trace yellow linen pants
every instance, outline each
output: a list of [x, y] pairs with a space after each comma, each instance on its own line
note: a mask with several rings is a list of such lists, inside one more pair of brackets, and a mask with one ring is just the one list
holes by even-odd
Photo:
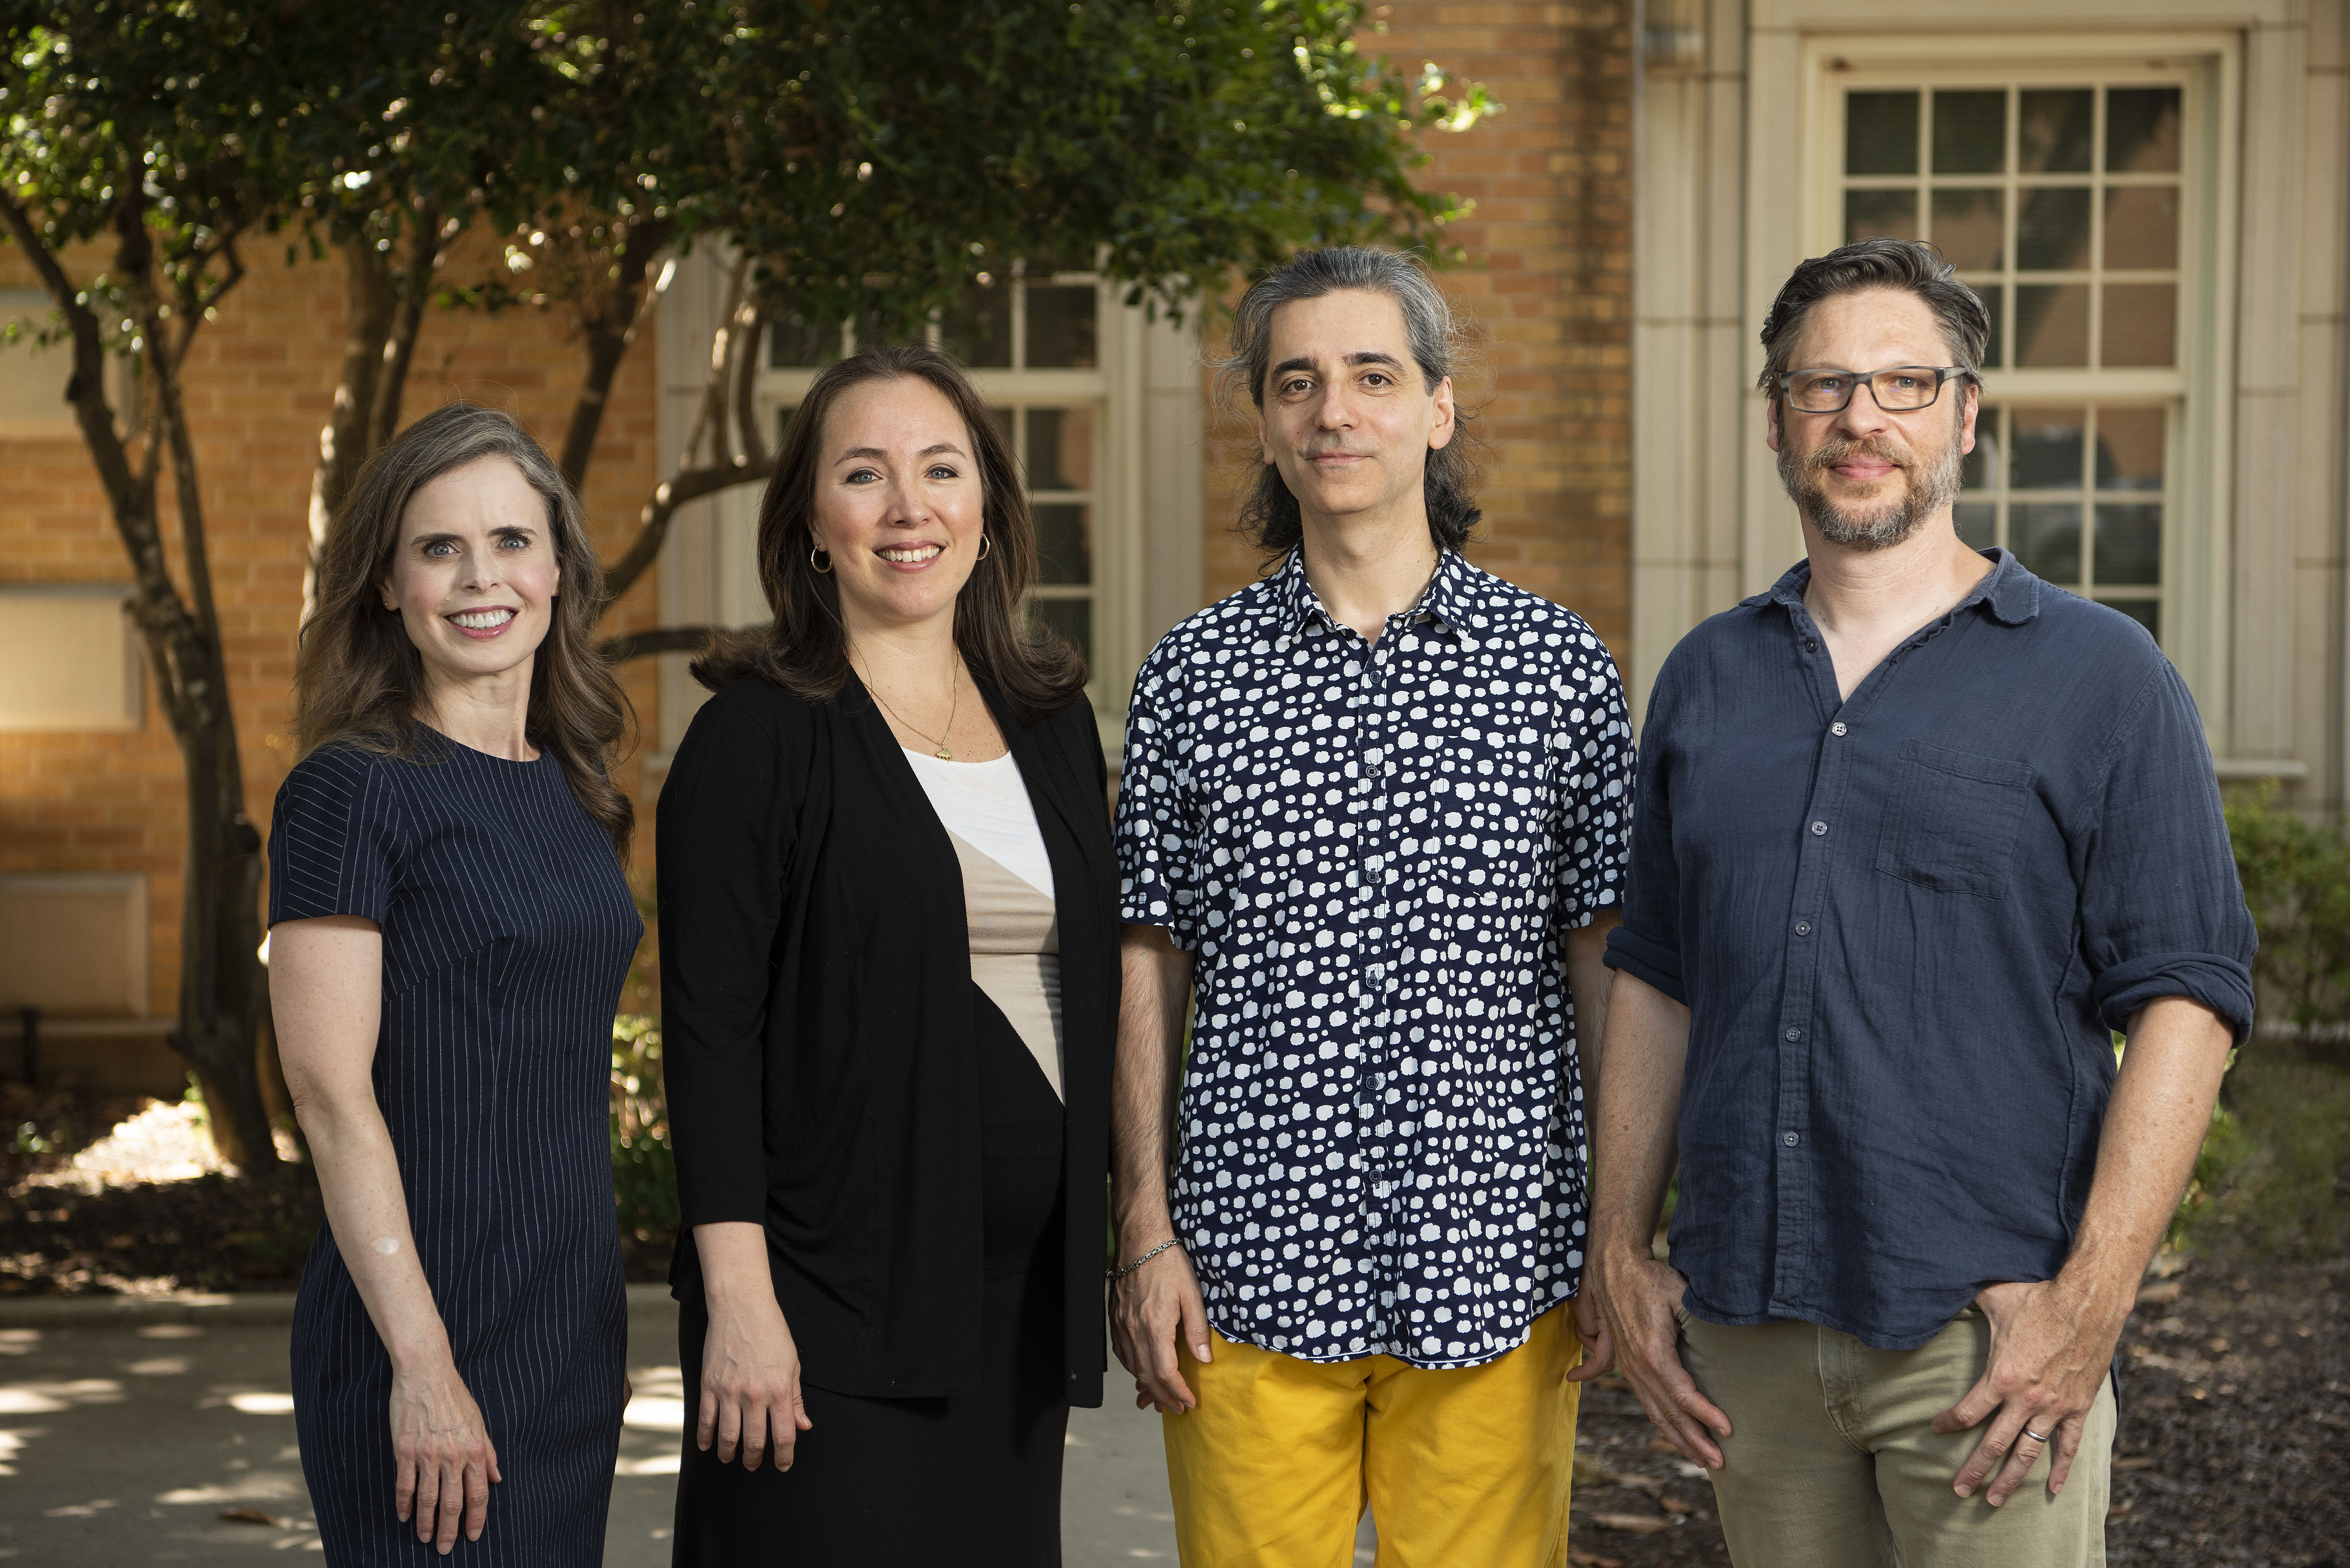
[[1565, 1377], [1583, 1355], [1568, 1305], [1537, 1317], [1524, 1344], [1487, 1363], [1467, 1368], [1427, 1370], [1383, 1354], [1336, 1363], [1312, 1363], [1212, 1334], [1211, 1362], [1202, 1366], [1183, 1350], [1182, 1371], [1199, 1401], [1192, 1410], [1162, 1417], [1179, 1548], [1183, 1568], [1347, 1568], [1367, 1499], [1378, 1537], [1378, 1568], [1559, 1568], [1564, 1565], [1579, 1386]]

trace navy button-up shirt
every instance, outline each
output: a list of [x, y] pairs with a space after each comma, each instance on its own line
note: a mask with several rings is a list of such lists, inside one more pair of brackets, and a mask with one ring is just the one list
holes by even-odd
[[2241, 895], [2198, 711], [2177, 672], [2137, 622], [2040, 582], [2002, 549], [1995, 568], [1959, 607], [1902, 643], [1843, 701], [1828, 653], [1803, 603], [1808, 566], [1689, 634], [1660, 670], [1642, 738], [1630, 897], [1607, 961], [1690, 1007], [1671, 1262], [1689, 1277], [1688, 1309], [1722, 1324], [1807, 1319], [1889, 1349], [1922, 1345], [1989, 1282], [2053, 1279], [2064, 1261], [2085, 1205], [2116, 1064], [2109, 1033], [2156, 998], [2186, 996], [2248, 1031], [2254, 931]]
[[1621, 899], [1632, 748], [1618, 677], [1602, 643], [1575, 614], [1444, 555], [1419, 605], [1390, 618], [1376, 645], [1327, 616], [1295, 554], [1283, 570], [1184, 622], [1142, 666], [1131, 711], [1117, 821], [1125, 921], [1165, 927], [1195, 958], [1196, 1018], [1180, 1110], [1172, 1218], [1201, 1279], [1210, 1318], [1226, 1336], [1317, 1362], [1386, 1353], [1423, 1367], [1472, 1366], [1523, 1344], [1532, 1319], [1577, 1289], [1586, 1227], [1582, 1108], [1561, 933]]

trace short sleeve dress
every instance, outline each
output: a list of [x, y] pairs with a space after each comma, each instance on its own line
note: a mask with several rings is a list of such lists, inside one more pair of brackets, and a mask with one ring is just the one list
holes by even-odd
[[[482, 1410], [503, 1470], [479, 1542], [458, 1542], [456, 1563], [526, 1568], [599, 1564], [622, 1411], [626, 1310], [610, 1172], [608, 1121], [610, 1024], [619, 991], [643, 927], [607, 835], [577, 801], [551, 752], [528, 763], [496, 758], [426, 732], [427, 754], [397, 759], [332, 742], [301, 761], [278, 792], [271, 834], [270, 922], [334, 915], [363, 916], [382, 927], [384, 975], [373, 1084], [397, 1157], [416, 1247], [462, 1376]], [[328, 1227], [322, 1227], [302, 1277], [292, 1334], [292, 1379], [301, 1459], [328, 1561], [352, 1567], [445, 1562], [396, 1518], [389, 1404], [392, 1367]]]

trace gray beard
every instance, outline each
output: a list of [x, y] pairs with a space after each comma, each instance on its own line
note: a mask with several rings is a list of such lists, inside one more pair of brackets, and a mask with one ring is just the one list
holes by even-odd
[[1814, 454], [1809, 463], [1799, 466], [1799, 460], [1783, 444], [1776, 458], [1782, 483], [1804, 517], [1831, 544], [1866, 552], [1889, 548], [1907, 541], [1925, 520], [1954, 501], [1960, 486], [1962, 455], [1954, 433], [1929, 467], [1904, 469], [1912, 477], [1905, 501], [1879, 503], [1867, 509], [1842, 507], [1828, 500], [1819, 475], [1835, 462], [1859, 449], [1860, 442], [1831, 441]]

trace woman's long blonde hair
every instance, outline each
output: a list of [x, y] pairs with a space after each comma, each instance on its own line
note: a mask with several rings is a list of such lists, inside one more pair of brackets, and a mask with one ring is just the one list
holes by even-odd
[[425, 692], [424, 664], [398, 617], [384, 610], [380, 598], [398, 546], [404, 512], [421, 487], [481, 457], [504, 456], [544, 500], [560, 575], [548, 632], [536, 652], [525, 724], [528, 742], [556, 756], [576, 797], [625, 856], [633, 827], [633, 805], [609, 777], [608, 762], [632, 720], [627, 699], [593, 644], [603, 599], [603, 570], [588, 538], [577, 497], [531, 435], [511, 416], [494, 410], [457, 403], [429, 413], [393, 440], [367, 462], [328, 528], [318, 559], [315, 606], [302, 627], [296, 666], [295, 725], [299, 755], [337, 740], [381, 754], [411, 758], [432, 750], [414, 711]]

